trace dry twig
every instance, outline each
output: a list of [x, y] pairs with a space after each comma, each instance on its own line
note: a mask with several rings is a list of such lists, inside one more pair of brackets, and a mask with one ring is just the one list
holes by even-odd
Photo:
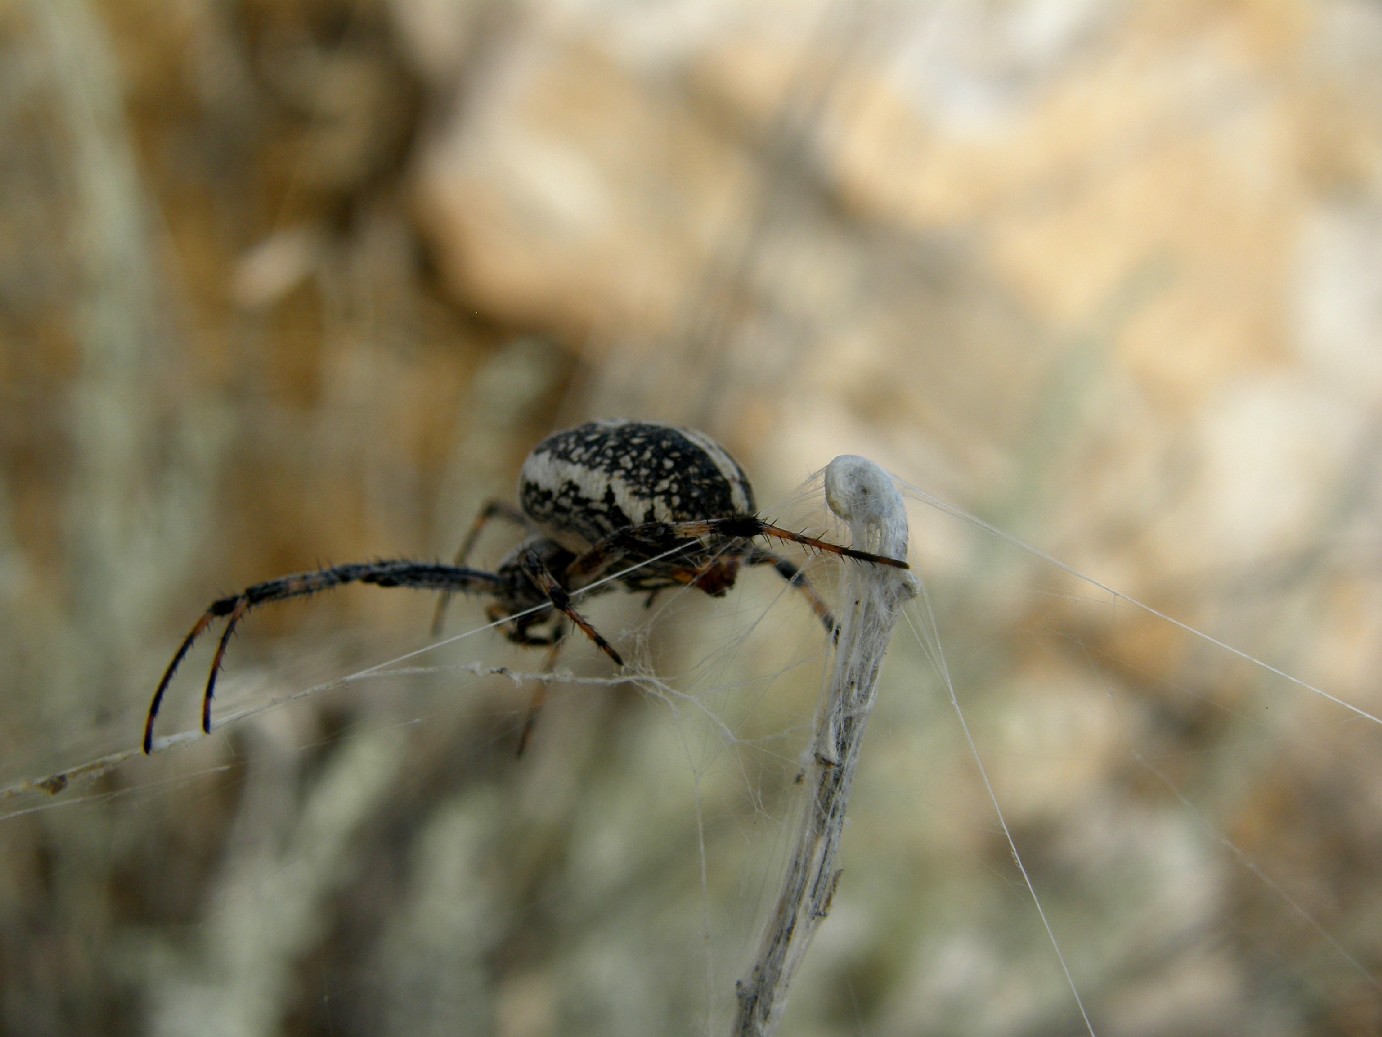
[[[737, 984], [738, 1009], [734, 1037], [766, 1037], [774, 1032], [783, 1012], [790, 984], [819, 923], [826, 917], [840, 873], [837, 862], [852, 781], [858, 764], [865, 727], [875, 701], [878, 675], [900, 608], [917, 593], [918, 581], [910, 572], [877, 565], [849, 565], [841, 592], [839, 641], [823, 707], [817, 721], [809, 779], [812, 797], [803, 814], [796, 848], [787, 866], [779, 898], [756, 961], [748, 975]], [[885, 471], [862, 457], [843, 455], [826, 467], [826, 490], [829, 507], [850, 525], [854, 548], [904, 559], [907, 548], [907, 523], [903, 500]]]

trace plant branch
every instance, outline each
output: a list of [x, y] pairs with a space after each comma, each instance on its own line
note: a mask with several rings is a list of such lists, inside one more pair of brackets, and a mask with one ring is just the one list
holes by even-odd
[[[738, 1005], [734, 1037], [767, 1037], [777, 1029], [792, 980], [821, 921], [825, 918], [841, 874], [837, 864], [851, 787], [860, 756], [864, 731], [875, 700], [879, 673], [900, 608], [917, 593], [919, 584], [913, 573], [880, 565], [848, 564], [841, 590], [839, 638], [825, 700], [817, 720], [810, 771], [811, 800], [804, 811], [795, 850], [786, 868], [779, 898], [752, 970], [736, 986]], [[845, 454], [831, 462], [825, 474], [827, 500], [832, 510], [850, 525], [854, 548], [893, 557], [906, 558], [907, 524], [903, 500], [885, 471], [864, 458]]]

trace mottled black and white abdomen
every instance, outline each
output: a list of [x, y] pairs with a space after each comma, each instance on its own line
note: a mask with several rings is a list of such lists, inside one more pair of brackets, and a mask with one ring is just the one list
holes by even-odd
[[558, 433], [537, 444], [521, 470], [519, 493], [521, 508], [543, 533], [577, 554], [612, 534], [652, 522], [668, 523], [755, 514], [753, 491], [741, 466], [722, 446], [698, 431], [655, 423], [621, 420], [594, 421]]

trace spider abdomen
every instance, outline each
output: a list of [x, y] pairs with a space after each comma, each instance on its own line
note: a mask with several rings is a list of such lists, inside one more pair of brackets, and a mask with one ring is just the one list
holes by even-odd
[[587, 423], [552, 435], [534, 448], [522, 467], [519, 490], [521, 509], [549, 537], [576, 553], [622, 531], [649, 524], [753, 515], [756, 510], [753, 491], [741, 466], [718, 443], [696, 430], [630, 420], [607, 420]]

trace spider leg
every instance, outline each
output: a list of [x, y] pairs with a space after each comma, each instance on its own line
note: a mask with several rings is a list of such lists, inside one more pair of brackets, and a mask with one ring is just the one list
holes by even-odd
[[[503, 500], [491, 499], [485, 503], [473, 522], [455, 555], [452, 564], [458, 567], [465, 566], [483, 528], [493, 519], [500, 518], [526, 529], [532, 528], [528, 518], [517, 508]], [[451, 597], [451, 592], [444, 592], [439, 597], [433, 619], [431, 630], [432, 637], [436, 638], [440, 636]]]
[[149, 708], [144, 729], [142, 744], [144, 753], [147, 754], [151, 751], [154, 721], [168, 687], [176, 670], [193, 644], [220, 614], [214, 611], [218, 602], [200, 617], [180, 644], [159, 682]]
[[[910, 568], [906, 561], [849, 548], [777, 526], [753, 516], [728, 516], [703, 520], [646, 523], [622, 530], [602, 540], [572, 562], [566, 572], [568, 583], [584, 585], [601, 575], [617, 559], [635, 548], [648, 549], [650, 545], [674, 544], [678, 541], [690, 542], [708, 536], [721, 536], [746, 539], [762, 536], [797, 543], [809, 548], [867, 562], [905, 569]], [[767, 564], [760, 561], [749, 564]]]
[[213, 602], [193, 626], [179, 646], [158, 684], [146, 718], [142, 745], [146, 755], [152, 748], [154, 722], [165, 694], [178, 667], [192, 646], [216, 619], [228, 617], [215, 651], [203, 698], [202, 725], [204, 731], [210, 732], [210, 711], [217, 677], [233, 631], [245, 614], [259, 605], [313, 594], [349, 583], [359, 582], [384, 587], [401, 587], [448, 592], [499, 593], [504, 585], [497, 575], [479, 570], [437, 563], [392, 560], [338, 566], [282, 577], [251, 586], [237, 594]]
[[679, 531], [680, 536], [722, 535], [747, 539], [760, 536], [796, 543], [808, 548], [867, 562], [903, 569], [910, 568], [906, 561], [842, 546], [769, 523], [755, 516], [731, 516], [692, 522], [669, 523], [671, 529]]
[[554, 608], [571, 620], [587, 637], [619, 666], [625, 665], [622, 657], [588, 621], [572, 606], [569, 593], [550, 571], [537, 552], [530, 549], [521, 554], [520, 563], [524, 573], [537, 589], [543, 593]]
[[833, 638], [838, 636], [835, 620], [824, 600], [818, 594], [801, 569], [790, 561], [763, 549], [752, 548], [745, 557], [744, 562], [748, 566], [771, 565], [785, 581], [804, 595], [810, 606]]
[[[203, 732], [209, 734], [211, 729], [211, 707], [215, 681], [222, 667], [225, 654], [231, 637], [237, 625], [251, 607], [246, 598], [242, 597], [236, 601], [214, 650], [209, 676], [203, 700], [201, 721]], [[151, 736], [152, 728], [151, 723], [146, 735]]]
[[[536, 724], [538, 716], [548, 697], [548, 681], [538, 680], [534, 689], [519, 736], [515, 755], [520, 758], [525, 752]], [[544, 670], [550, 672], [554, 666], [561, 646], [558, 641], [549, 648], [544, 664]]]

